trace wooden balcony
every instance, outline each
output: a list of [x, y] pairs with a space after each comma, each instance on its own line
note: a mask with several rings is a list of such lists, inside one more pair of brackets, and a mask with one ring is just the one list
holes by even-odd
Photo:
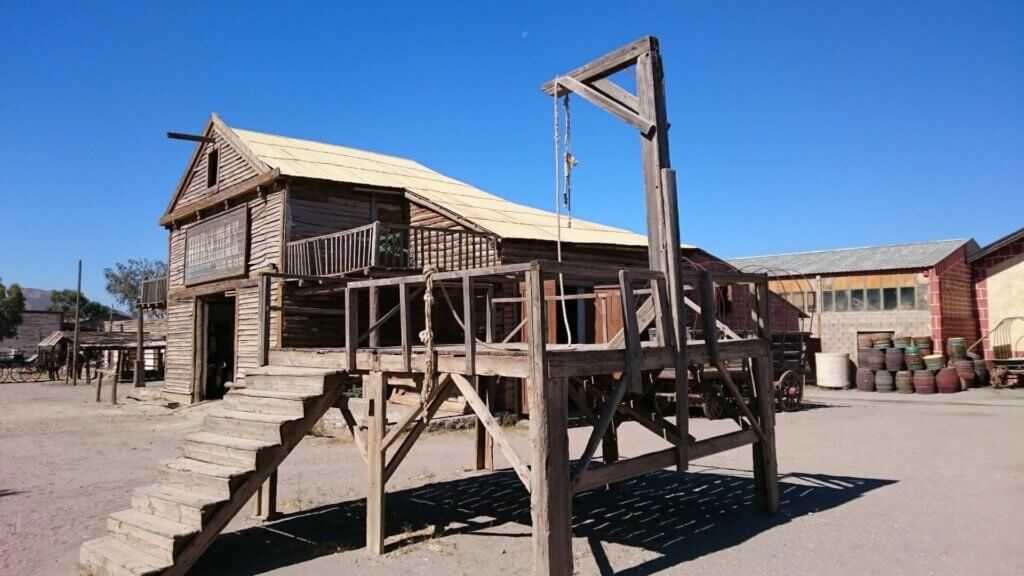
[[161, 308], [165, 307], [167, 298], [167, 276], [158, 278], [143, 280], [142, 285], [140, 305], [145, 308]]
[[338, 276], [375, 268], [406, 270], [421, 270], [429, 264], [441, 272], [494, 266], [499, 263], [497, 240], [495, 235], [471, 231], [386, 224], [375, 222], [365, 226], [287, 243], [283, 272], [290, 274], [317, 276]]

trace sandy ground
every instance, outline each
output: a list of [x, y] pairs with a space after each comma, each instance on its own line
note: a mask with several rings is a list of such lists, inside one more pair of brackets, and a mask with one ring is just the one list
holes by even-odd
[[[574, 550], [578, 574], [1024, 574], [1024, 449], [1024, 391], [978, 390], [952, 396], [914, 397], [814, 390], [808, 394], [812, 409], [778, 416], [779, 457], [782, 480], [782, 511], [773, 517], [753, 511], [750, 450], [742, 449], [701, 460], [689, 475], [662, 471], [612, 489], [581, 494], [574, 501]], [[280, 476], [283, 518], [267, 525], [239, 517], [201, 560], [192, 573], [225, 575], [432, 574], [527, 574], [531, 566], [528, 496], [509, 472], [472, 473], [472, 437], [467, 431], [425, 434], [390, 484], [387, 502], [388, 553], [375, 559], [363, 550], [364, 466], [353, 444], [343, 439], [309, 437], [282, 466]], [[178, 438], [197, 428], [209, 405], [175, 411], [137, 403], [94, 404], [92, 389], [45, 384], [0, 384], [0, 575], [73, 575], [80, 542], [103, 534], [105, 514], [128, 506], [130, 489], [156, 480], [157, 461], [174, 456]], [[645, 430], [628, 426], [622, 431], [622, 456], [650, 451], [664, 444]], [[691, 425], [698, 438], [731, 429], [732, 423], [697, 420]], [[516, 427], [511, 436], [524, 455], [529, 441], [526, 427]], [[588, 429], [571, 431], [573, 454], [582, 451]]]

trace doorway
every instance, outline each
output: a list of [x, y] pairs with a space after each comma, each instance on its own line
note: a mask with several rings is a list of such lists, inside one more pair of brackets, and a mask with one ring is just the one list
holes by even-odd
[[236, 306], [235, 298], [222, 295], [214, 295], [202, 298], [203, 316], [203, 327], [201, 357], [202, 358], [200, 379], [204, 399], [221, 399], [227, 391], [226, 384], [234, 380], [235, 366], [235, 340]]

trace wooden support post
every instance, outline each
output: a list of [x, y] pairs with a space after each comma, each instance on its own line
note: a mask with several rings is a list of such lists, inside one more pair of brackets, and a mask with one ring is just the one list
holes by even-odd
[[641, 346], [637, 315], [634, 305], [634, 297], [629, 274], [627, 270], [620, 270], [619, 275], [620, 290], [623, 318], [626, 353], [626, 372], [625, 376], [629, 393], [638, 395], [644, 393], [641, 378], [640, 362]]
[[527, 298], [529, 309], [529, 345], [531, 365], [527, 385], [530, 398], [530, 420], [532, 447], [532, 465], [530, 471], [532, 532], [534, 563], [534, 573], [541, 576], [552, 575], [567, 576], [573, 573], [571, 507], [572, 492], [569, 478], [568, 423], [566, 379], [548, 379], [545, 344], [546, 332], [543, 280], [539, 266], [533, 266], [526, 274]]
[[[754, 372], [752, 376], [756, 389], [756, 408], [762, 433], [758, 442], [753, 445], [754, 476], [755, 484], [755, 502], [759, 509], [771, 513], [777, 513], [779, 505], [778, 471], [774, 429], [775, 419], [774, 407], [773, 380], [774, 376], [770, 345], [768, 345], [766, 355], [757, 358], [753, 364]], [[771, 333], [769, 321], [769, 296], [767, 279], [754, 285], [751, 294], [753, 298], [751, 309], [757, 336], [770, 343]]]
[[254, 506], [253, 511], [253, 517], [265, 521], [270, 521], [276, 518], [278, 514], [277, 507], [277, 497], [278, 471], [276, 468], [259, 488], [253, 502]]
[[269, 352], [271, 292], [272, 289], [270, 276], [260, 275], [258, 282], [258, 347], [258, 362], [259, 366], [263, 366], [267, 365]]
[[[477, 417], [475, 425], [475, 470], [494, 470], [493, 452], [494, 446], [493, 439], [488, 433], [481, 418]], [[477, 393], [483, 400], [488, 413], [493, 414], [493, 380], [489, 377], [476, 376], [472, 378]]]
[[354, 371], [357, 365], [356, 358], [356, 353], [359, 344], [358, 321], [358, 297], [356, 288], [346, 287], [345, 292], [345, 323], [346, 345], [346, 369], [350, 372]]
[[119, 349], [117, 352], [117, 360], [115, 364], [115, 369], [111, 379], [111, 388], [110, 403], [116, 405], [117, 403], [117, 391], [118, 381], [123, 369], [123, 364], [125, 355], [123, 349]]
[[402, 282], [399, 286], [399, 294], [401, 342], [403, 369], [404, 372], [411, 372], [411, 350], [412, 346], [410, 330], [411, 331], [410, 321], [408, 284]]
[[476, 375], [476, 343], [474, 305], [473, 282], [470, 276], [463, 277], [463, 313], [465, 352], [465, 372], [467, 376], [472, 377]]
[[95, 400], [98, 404], [101, 400], [101, 395], [103, 379], [104, 375], [103, 372], [97, 369], [97, 373], [96, 396]]
[[145, 368], [144, 331], [144, 309], [138, 305], [137, 310], [138, 317], [137, 324], [136, 353], [136, 358], [134, 372], [134, 387], [145, 387]]
[[493, 295], [494, 289], [493, 285], [487, 285], [485, 300], [485, 321], [486, 325], [485, 330], [485, 342], [490, 343], [494, 341], [495, 322], [493, 306]]
[[370, 554], [381, 555], [384, 550], [385, 528], [385, 501], [385, 482], [386, 450], [383, 445], [387, 422], [386, 407], [386, 398], [387, 376], [379, 371], [372, 371], [363, 379], [367, 384], [365, 392], [368, 400], [367, 409], [367, 469], [368, 473], [367, 484], [366, 543]]
[[[373, 286], [368, 289], [369, 295], [368, 299], [369, 311], [369, 325], [372, 327], [377, 323], [379, 315], [379, 290], [377, 286]], [[375, 330], [371, 330], [368, 336], [369, 340], [369, 346], [374, 348], [379, 346], [379, 328]]]
[[81, 280], [82, 270], [82, 261], [79, 259], [78, 264], [77, 283], [75, 305], [74, 333], [73, 337], [71, 363], [70, 367], [73, 385], [77, 385], [78, 377], [79, 333], [80, 315]]

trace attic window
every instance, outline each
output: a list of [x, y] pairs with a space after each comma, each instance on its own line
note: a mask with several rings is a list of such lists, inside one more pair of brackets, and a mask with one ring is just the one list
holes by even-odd
[[218, 150], [213, 150], [207, 154], [207, 187], [212, 187], [217, 184], [218, 166]]

